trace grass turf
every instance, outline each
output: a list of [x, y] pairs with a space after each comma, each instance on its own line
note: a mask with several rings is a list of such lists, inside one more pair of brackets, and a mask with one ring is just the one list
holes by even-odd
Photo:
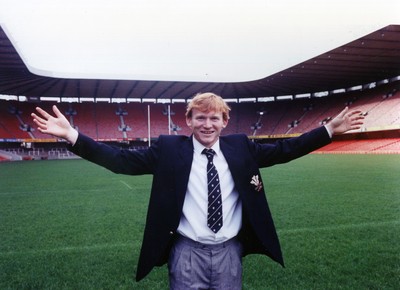
[[[116, 175], [102, 168], [83, 160], [0, 163], [0, 289], [168, 289], [167, 267], [157, 268], [140, 283], [133, 282], [141, 243], [152, 176], [130, 176]], [[276, 166], [262, 170], [263, 179], [284, 253], [286, 268], [280, 266], [263, 256], [253, 255], [244, 258], [244, 289], [398, 289], [400, 282], [400, 182], [398, 175], [400, 168], [400, 155], [309, 155], [288, 164]]]

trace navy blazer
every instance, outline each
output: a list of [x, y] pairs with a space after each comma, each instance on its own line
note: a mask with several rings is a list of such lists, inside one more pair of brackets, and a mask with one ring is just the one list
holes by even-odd
[[[80, 133], [78, 139], [74, 146], [69, 147], [70, 151], [88, 160], [104, 167], [116, 173], [135, 175], [152, 174], [153, 180], [142, 246], [136, 274], [137, 282], [145, 277], [154, 267], [165, 264], [179, 224], [193, 158], [193, 146], [192, 137], [182, 136], [160, 136], [158, 140], [146, 150], [138, 151], [121, 150], [105, 144], [96, 142]], [[243, 222], [239, 237], [243, 245], [243, 256], [253, 253], [265, 254], [283, 266], [283, 259], [278, 238], [263, 187], [259, 192], [251, 182], [253, 176], [258, 175], [262, 182], [259, 169], [280, 163], [284, 163], [309, 153], [331, 142], [331, 138], [324, 127], [320, 127], [298, 137], [279, 141], [273, 144], [259, 144], [248, 139], [246, 135], [242, 134], [229, 135], [220, 137], [220, 147], [227, 162], [243, 205]]]

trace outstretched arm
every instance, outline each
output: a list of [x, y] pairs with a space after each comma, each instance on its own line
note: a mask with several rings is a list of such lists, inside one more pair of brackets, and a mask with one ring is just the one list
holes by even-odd
[[54, 105], [52, 108], [55, 115], [55, 117], [51, 115], [44, 110], [39, 107], [35, 108], [40, 115], [40, 116], [34, 113], [31, 114], [34, 122], [38, 127], [38, 130], [43, 133], [48, 134], [64, 139], [73, 145], [76, 141], [78, 137], [78, 132], [71, 126], [69, 122], [64, 115], [60, 112], [58, 108]]
[[357, 110], [349, 112], [349, 110], [347, 106], [344, 110], [331, 121], [326, 125], [327, 129], [333, 134], [341, 134], [351, 130], [360, 129], [363, 124], [364, 115], [361, 115], [361, 111]]

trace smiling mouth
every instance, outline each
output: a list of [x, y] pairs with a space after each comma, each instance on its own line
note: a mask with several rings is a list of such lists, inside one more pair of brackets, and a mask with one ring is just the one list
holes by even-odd
[[214, 133], [214, 131], [202, 131], [202, 133], [208, 135]]

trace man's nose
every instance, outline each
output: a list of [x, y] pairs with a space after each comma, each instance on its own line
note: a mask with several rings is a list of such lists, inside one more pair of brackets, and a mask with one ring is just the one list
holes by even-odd
[[211, 127], [211, 120], [207, 118], [206, 118], [204, 122], [204, 127], [209, 128]]

